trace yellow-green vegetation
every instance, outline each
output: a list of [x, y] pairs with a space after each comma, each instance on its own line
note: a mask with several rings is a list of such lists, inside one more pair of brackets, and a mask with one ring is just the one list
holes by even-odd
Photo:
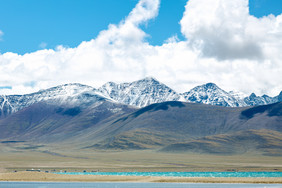
[[[282, 157], [276, 156], [264, 156], [257, 153], [246, 153], [243, 155], [217, 155], [189, 153], [169, 153], [159, 152], [155, 150], [132, 150], [128, 151], [120, 150], [94, 150], [90, 148], [86, 149], [76, 149], [71, 145], [37, 145], [26, 142], [18, 142], [14, 143], [0, 143], [0, 181], [73, 181], [96, 182], [100, 181], [105, 182], [113, 181], [132, 182], [181, 182], [228, 183], [282, 183], [282, 178], [187, 178], [165, 177], [141, 177], [101, 176], [69, 175], [60, 175], [49, 173], [62, 171], [73, 172], [110, 171], [114, 172], [133, 171], [231, 171], [282, 171]], [[41, 172], [27, 172], [28, 169], [40, 169]]]
[[0, 144], [0, 169], [8, 171], [24, 171], [31, 168], [38, 169], [45, 171], [55, 170], [78, 171], [94, 171], [98, 170], [103, 171], [235, 171], [282, 171], [282, 157], [276, 156], [264, 156], [257, 153], [246, 153], [243, 155], [220, 155], [188, 153], [169, 153], [159, 152], [154, 150], [112, 151], [109, 150], [95, 151], [91, 149], [74, 149], [69, 145], [47, 145], [39, 147], [35, 149], [23, 149], [27, 143], [18, 143], [13, 147], [3, 145], [5, 144]]
[[260, 130], [253, 130], [241, 131], [230, 134], [221, 134], [203, 137], [188, 142], [178, 143], [172, 144], [162, 149], [162, 151], [168, 151], [173, 152], [171, 151], [183, 152], [192, 151], [202, 153], [210, 153], [227, 155], [236, 154], [243, 154], [247, 152], [255, 152], [259, 153], [263, 155], [276, 156], [282, 156], [282, 134], [279, 132], [271, 130], [262, 129]]

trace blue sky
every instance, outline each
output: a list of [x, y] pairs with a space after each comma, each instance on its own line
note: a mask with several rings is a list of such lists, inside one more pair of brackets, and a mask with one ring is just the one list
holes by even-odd
[[90, 85], [96, 88], [109, 81], [119, 82], [129, 82], [151, 76], [166, 84], [178, 92], [185, 92], [196, 86], [210, 82], [216, 83], [220, 87], [227, 91], [233, 90], [242, 92], [245, 96], [254, 92], [259, 95], [267, 94], [271, 96], [277, 96], [282, 89], [282, 53], [282, 0], [276, 0], [147, 0], [0, 0], [0, 94], [20, 94], [33, 92], [62, 84], [74, 82]]
[[[0, 29], [4, 34], [0, 43], [0, 53], [11, 52], [22, 54], [32, 52], [44, 48], [54, 48], [58, 45], [62, 45], [71, 47], [75, 47], [83, 41], [88, 41], [96, 37], [100, 31], [106, 29], [110, 23], [117, 24], [128, 15], [130, 11], [134, 8], [139, 0], [23, 0], [0, 0]], [[142, 27], [144, 31], [150, 35], [146, 40], [153, 45], [161, 45], [167, 39], [173, 35], [177, 35], [179, 39], [183, 39], [180, 29], [179, 21], [181, 20], [187, 0], [162, 0], [160, 6], [159, 15]], [[260, 17], [270, 14], [279, 15], [282, 11], [282, 0], [250, 0], [250, 14]]]

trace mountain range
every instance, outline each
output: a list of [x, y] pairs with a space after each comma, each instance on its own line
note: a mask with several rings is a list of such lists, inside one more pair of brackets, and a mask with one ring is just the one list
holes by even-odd
[[262, 105], [270, 104], [282, 101], [282, 91], [277, 97], [270, 97], [266, 95], [260, 96], [256, 96], [253, 92], [250, 96], [246, 97], [237, 92], [226, 92], [213, 83], [209, 83], [196, 87], [185, 93], [178, 93], [164, 84], [151, 77], [148, 77], [141, 80], [135, 81], [131, 83], [125, 83], [117, 84], [113, 82], [109, 82], [97, 89], [90, 86], [75, 83], [62, 85], [30, 94], [22, 95], [0, 95], [0, 117], [6, 117], [6, 116], [31, 105], [43, 101], [54, 101], [60, 103], [67, 103], [71, 104], [80, 103], [83, 105], [96, 102], [97, 98], [102, 98], [117, 103], [134, 106], [135, 107], [144, 107], [151, 104], [169, 101], [176, 101], [198, 103], [230, 107], [240, 107]]
[[177, 101], [199, 103], [222, 106], [233, 107], [240, 107], [261, 105], [270, 104], [277, 102], [282, 101], [282, 90], [279, 95], [275, 97], [270, 97], [266, 95], [261, 96], [257, 96], [253, 93], [249, 96], [245, 98], [242, 94], [233, 91], [227, 92], [223, 90], [213, 83], [209, 83], [198, 86], [194, 88], [187, 92], [182, 93], [178, 93], [169, 87], [155, 79], [151, 77], [147, 77], [147, 78], [130, 83], [125, 83], [117, 84], [113, 82], [107, 83], [98, 89], [103, 95], [114, 100], [115, 102], [131, 105], [138, 107], [144, 107], [151, 104], [156, 103], [168, 101]]
[[67, 84], [30, 94], [1, 96], [0, 101], [1, 107], [0, 130], [0, 143], [13, 147], [13, 143], [23, 143], [19, 150], [33, 150], [41, 152], [46, 152], [43, 148], [49, 146], [67, 145], [80, 150], [137, 150], [152, 149], [161, 152], [186, 152], [209, 153], [226, 155], [239, 154], [247, 152], [255, 152], [263, 155], [282, 156], [282, 107], [281, 94], [273, 98], [265, 95], [260, 97], [253, 94], [248, 97], [240, 98], [238, 93], [224, 91], [211, 82], [194, 88], [188, 92], [180, 94], [153, 78], [146, 78], [135, 82], [118, 84], [110, 82], [97, 89], [89, 86], [78, 84]]

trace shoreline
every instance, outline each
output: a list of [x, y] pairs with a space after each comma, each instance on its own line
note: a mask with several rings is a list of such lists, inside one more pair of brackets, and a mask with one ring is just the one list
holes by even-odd
[[205, 177], [162, 177], [140, 176], [118, 176], [96, 175], [70, 175], [56, 174], [41, 172], [29, 172], [21, 171], [23, 172], [5, 173], [0, 173], [0, 182], [129, 182], [146, 183], [144, 182], [153, 183], [212, 183], [241, 183], [276, 184], [282, 184], [282, 177], [268, 178], [270, 177], [264, 178], [256, 178], [258, 177], [253, 178], [245, 177], [247, 178], [237, 177], [225, 178], [219, 177], [221, 178]]

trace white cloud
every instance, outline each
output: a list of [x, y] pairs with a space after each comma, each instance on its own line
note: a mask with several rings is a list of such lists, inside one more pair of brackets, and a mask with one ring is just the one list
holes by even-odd
[[54, 50], [43, 49], [33, 53], [21, 55], [13, 53], [7, 53], [0, 55], [0, 84], [13, 86], [9, 93], [27, 93], [52, 86], [70, 82], [78, 82], [98, 87], [108, 81], [120, 82], [137, 80], [146, 76], [153, 76], [180, 92], [188, 91], [194, 86], [208, 82], [214, 82], [224, 89], [229, 90], [238, 90], [247, 94], [251, 93], [277, 95], [281, 90], [281, 76], [282, 70], [280, 50], [282, 46], [282, 16], [270, 16], [258, 19], [248, 14], [248, 0], [236, 0], [232, 1], [220, 0], [189, 0], [181, 22], [182, 33], [188, 39], [182, 42], [174, 35], [161, 46], [152, 46], [146, 42], [147, 35], [139, 26], [158, 16], [159, 0], [141, 0], [127, 17], [117, 25], [109, 25], [108, 29], [101, 32], [95, 39], [83, 42], [75, 48], [59, 46]]
[[[228, 80], [233, 87], [244, 90], [244, 92], [250, 92], [251, 89], [259, 93], [265, 92], [273, 94], [282, 89], [279, 76], [282, 74], [282, 67], [280, 59], [282, 58], [280, 51], [282, 47], [282, 14], [276, 17], [272, 15], [259, 19], [249, 14], [248, 0], [235, 0], [231, 1], [221, 0], [189, 0], [184, 15], [181, 21], [181, 30], [187, 39], [191, 47], [201, 52], [201, 59], [210, 58], [215, 59], [218, 63], [225, 64], [220, 66], [228, 66], [217, 74], [222, 76], [227, 74], [233, 80]], [[220, 84], [227, 81], [219, 80]], [[223, 84], [228, 86], [228, 83]]]
[[165, 43], [176, 43], [180, 41], [177, 35], [174, 35], [172, 36], [166, 40], [165, 39]]
[[[247, 0], [235, 0], [231, 1], [221, 0], [191, 0], [187, 3], [185, 12], [181, 21], [182, 31], [183, 33], [193, 46], [201, 49], [204, 56], [210, 57], [214, 57], [220, 60], [231, 59], [259, 59], [263, 58], [262, 46], [259, 43], [261, 38], [255, 35], [260, 35], [255, 25], [251, 26], [252, 22], [261, 22], [256, 25], [262, 29], [263, 22], [249, 15], [248, 2]], [[261, 31], [263, 35], [268, 31]]]
[[1, 29], [0, 31], [0, 41], [1, 41], [4, 34], [4, 33]]

